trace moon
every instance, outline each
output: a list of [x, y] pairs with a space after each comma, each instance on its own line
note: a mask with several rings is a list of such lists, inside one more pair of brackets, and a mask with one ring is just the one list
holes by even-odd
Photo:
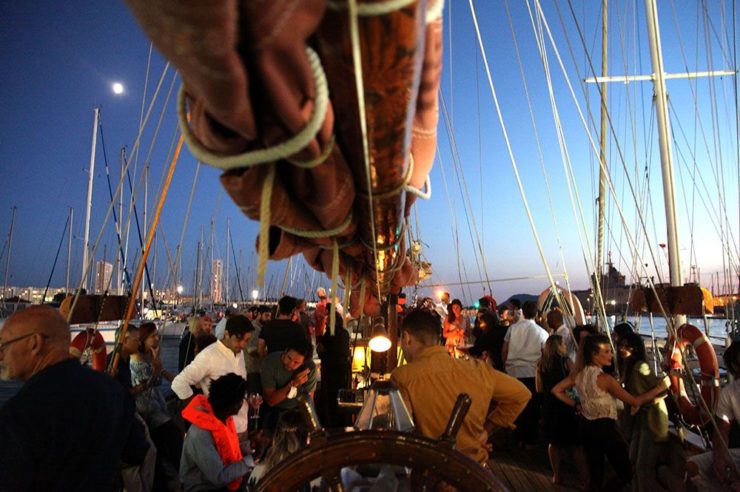
[[116, 82], [112, 84], [112, 89], [114, 94], [119, 95], [123, 94], [124, 92], [124, 88], [123, 84], [119, 82]]

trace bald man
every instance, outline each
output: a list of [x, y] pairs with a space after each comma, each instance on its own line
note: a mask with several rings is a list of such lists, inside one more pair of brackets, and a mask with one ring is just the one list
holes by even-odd
[[127, 391], [109, 376], [81, 366], [78, 360], [69, 357], [70, 327], [58, 312], [49, 306], [32, 306], [9, 317], [0, 333], [0, 374], [3, 378], [24, 381], [24, 386], [0, 410], [0, 490], [26, 491], [59, 490], [96, 491], [113, 490], [118, 466], [121, 461], [134, 465], [141, 463], [147, 450], [142, 428], [134, 419], [134, 403]]

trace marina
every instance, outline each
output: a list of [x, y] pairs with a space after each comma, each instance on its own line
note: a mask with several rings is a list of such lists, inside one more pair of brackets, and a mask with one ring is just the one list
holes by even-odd
[[[175, 6], [164, 0], [130, 0], [100, 12], [83, 0], [69, 0], [48, 27], [12, 30], [8, 47], [33, 47], [36, 64], [66, 83], [41, 88], [34, 64], [24, 62], [2, 76], [13, 97], [2, 96], [17, 123], [0, 128], [8, 147], [0, 230], [8, 230], [0, 254], [2, 315], [25, 321], [0, 332], [0, 371], [22, 381], [0, 381], [0, 410], [17, 415], [0, 424], [0, 435], [15, 436], [23, 385], [43, 363], [60, 372], [70, 355], [122, 379], [158, 453], [146, 490], [219, 489], [292, 490], [311, 483], [329, 490], [366, 490], [350, 484], [396, 483], [388, 490], [600, 490], [607, 488], [702, 490], [701, 480], [740, 484], [740, 467], [727, 458], [738, 444], [727, 431], [740, 416], [726, 409], [727, 395], [735, 392], [733, 354], [740, 341], [740, 165], [736, 1], [658, 2], [529, 0], [496, 2], [322, 0]], [[48, 17], [47, 6], [8, 6], [14, 26]], [[719, 472], [707, 478], [693, 458], [706, 451]], [[283, 424], [300, 445], [280, 451]], [[71, 325], [71, 349], [57, 336], [64, 322]], [[212, 455], [208, 471], [200, 461], [204, 444]], [[121, 349], [107, 369], [101, 355]], [[300, 415], [300, 425], [282, 422], [285, 415]], [[185, 433], [180, 411], [194, 427]], [[28, 437], [17, 446], [44, 444]], [[83, 19], [94, 29], [72, 28]], [[97, 418], [98, 430], [112, 424]]]

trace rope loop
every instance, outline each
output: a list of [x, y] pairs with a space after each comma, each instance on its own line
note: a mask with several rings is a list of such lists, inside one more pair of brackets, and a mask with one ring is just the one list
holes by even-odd
[[193, 133], [187, 120], [184, 85], [180, 88], [177, 107], [179, 124], [186, 142], [192, 153], [197, 159], [214, 167], [224, 170], [243, 168], [264, 164], [287, 158], [297, 153], [308, 145], [315, 137], [323, 124], [329, 104], [329, 93], [327, 80], [319, 58], [315, 51], [307, 47], [306, 52], [316, 87], [317, 92], [315, 104], [310, 118], [305, 127], [298, 133], [286, 141], [267, 148], [254, 150], [231, 156], [224, 156], [216, 154], [205, 148]]

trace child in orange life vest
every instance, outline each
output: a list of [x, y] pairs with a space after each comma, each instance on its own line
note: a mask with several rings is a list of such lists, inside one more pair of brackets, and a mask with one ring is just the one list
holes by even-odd
[[246, 390], [246, 380], [231, 372], [211, 382], [209, 396], [196, 395], [182, 412], [183, 417], [193, 424], [186, 435], [180, 467], [180, 478], [186, 492], [197, 490], [218, 490], [227, 489], [231, 491], [239, 490], [245, 477], [250, 473], [254, 466], [251, 455], [243, 456], [232, 416], [239, 412]]

